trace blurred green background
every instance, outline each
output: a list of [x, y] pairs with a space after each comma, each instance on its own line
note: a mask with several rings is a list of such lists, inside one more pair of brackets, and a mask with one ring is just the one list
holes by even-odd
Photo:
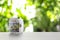
[[60, 30], [59, 31], [60, 23], [60, 0], [0, 0], [0, 32], [8, 32], [9, 31], [8, 28], [8, 23], [10, 18], [15, 17], [22, 18], [24, 22], [24, 32], [59, 32]]

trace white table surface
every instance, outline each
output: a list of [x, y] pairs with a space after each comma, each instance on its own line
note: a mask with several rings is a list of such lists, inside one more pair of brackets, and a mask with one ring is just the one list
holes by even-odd
[[13, 36], [9, 34], [11, 33], [7, 32], [0, 32], [0, 40], [60, 40], [60, 32], [25, 32], [21, 35], [17, 36]]

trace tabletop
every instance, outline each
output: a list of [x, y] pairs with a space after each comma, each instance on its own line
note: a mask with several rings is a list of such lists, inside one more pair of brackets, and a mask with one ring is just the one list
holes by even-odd
[[9, 32], [0, 32], [0, 40], [60, 40], [60, 32], [23, 32], [23, 33], [18, 35], [14, 35]]

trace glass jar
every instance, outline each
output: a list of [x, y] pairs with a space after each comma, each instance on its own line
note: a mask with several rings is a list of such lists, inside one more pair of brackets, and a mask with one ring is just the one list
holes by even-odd
[[19, 34], [23, 33], [23, 27], [24, 29], [23, 25], [24, 27], [23, 23], [24, 25], [23, 20], [24, 19], [19, 18], [21, 19], [15, 18], [10, 18], [9, 21], [9, 29], [10, 33], [15, 34]]

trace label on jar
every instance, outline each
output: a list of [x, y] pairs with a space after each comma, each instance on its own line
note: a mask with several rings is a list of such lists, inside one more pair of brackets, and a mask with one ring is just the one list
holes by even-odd
[[9, 23], [9, 28], [10, 32], [23, 32], [23, 20], [16, 18], [10, 18]]

